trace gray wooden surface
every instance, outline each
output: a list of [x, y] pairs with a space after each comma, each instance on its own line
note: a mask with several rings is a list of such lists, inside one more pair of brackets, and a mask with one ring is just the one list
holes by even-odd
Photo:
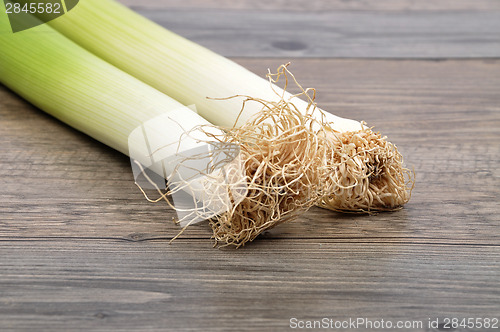
[[303, 57], [390, 58], [496, 58], [500, 53], [500, 1], [494, 0], [420, 0], [345, 1], [341, 0], [321, 1], [280, 0], [276, 1], [181, 0], [173, 1], [149, 0], [143, 1], [121, 0], [127, 5], [165, 27], [226, 56], [241, 57], [281, 57], [286, 56]]
[[465, 12], [488, 11], [499, 10], [500, 5], [498, 0], [423, 0], [345, 0], [311, 1], [307, 2], [302, 0], [241, 0], [237, 1], [229, 0], [144, 0], [140, 1], [132, 0], [120, 0], [120, 2], [136, 10], [147, 9], [214, 9], [247, 10], [252, 9], [264, 11], [269, 11], [280, 12], [287, 11], [310, 12], [339, 11], [343, 12], [350, 11], [369, 11], [375, 13], [382, 11], [418, 11], [433, 12], [446, 11]]
[[200, 10], [196, 9], [141, 9], [139, 12], [168, 28], [219, 53], [235, 57], [254, 57], [258, 56], [273, 57], [293, 56], [308, 57], [402, 58], [447, 58], [496, 57], [500, 52], [500, 3], [497, 10], [491, 11], [463, 12], [447, 11], [434, 12], [380, 11], [375, 13], [363, 11], [290, 12], [284, 11], [262, 11], [251, 9], [240, 11], [225, 9]]
[[[171, 245], [167, 243], [180, 230], [170, 221], [175, 214], [164, 205], [147, 203], [133, 183], [128, 159], [27, 104], [1, 85], [0, 94], [0, 331], [177, 331], [181, 330], [232, 331], [289, 331], [290, 319], [353, 319], [422, 321], [423, 327], [404, 331], [438, 331], [427, 327], [428, 319], [500, 317], [500, 128], [500, 59], [491, 59], [365, 59], [303, 58], [292, 50], [279, 57], [247, 56], [233, 59], [260, 75], [286, 61], [304, 86], [317, 87], [320, 106], [339, 115], [368, 121], [397, 144], [418, 176], [412, 199], [403, 210], [369, 216], [336, 214], [317, 207], [295, 222], [278, 226], [242, 249], [213, 249], [207, 224], [195, 225]], [[414, 10], [431, 13], [448, 12], [448, 7], [459, 13], [473, 13], [491, 10], [497, 2], [444, 1], [439, 3], [405, 1], [361, 2], [367, 9], [356, 7], [357, 2], [332, 1], [328, 10], [342, 10], [376, 16], [379, 12]], [[171, 4], [180, 9], [199, 4], [199, 8], [229, 10], [224, 2], [190, 0]], [[149, 0], [140, 9], [169, 8], [168, 2]], [[257, 1], [257, 9], [267, 13], [276, 2]], [[249, 7], [246, 1], [228, 7], [236, 12]], [[288, 2], [295, 12], [301, 9], [299, 2]], [[458, 329], [454, 331], [479, 331], [484, 329]]]

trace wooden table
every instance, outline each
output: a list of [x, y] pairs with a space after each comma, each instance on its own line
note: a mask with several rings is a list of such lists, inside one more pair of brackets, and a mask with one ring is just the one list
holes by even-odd
[[[297, 221], [277, 227], [242, 249], [212, 249], [211, 232], [206, 222], [191, 227], [170, 246], [168, 241], [180, 231], [170, 220], [176, 215], [164, 205], [147, 203], [133, 182], [128, 158], [74, 130], [24, 102], [4, 86], [0, 86], [0, 331], [35, 331], [118, 330], [122, 331], [197, 330], [216, 331], [287, 330], [296, 323], [325, 318], [340, 322], [360, 318], [378, 322], [417, 321], [414, 331], [439, 330], [427, 324], [439, 318], [439, 328], [444, 328], [445, 318], [500, 318], [500, 6], [498, 0], [395, 1], [326, 1], [322, 2], [249, 0], [240, 2], [208, 0], [122, 2], [183, 35], [229, 57], [260, 75], [290, 60], [292, 70], [303, 85], [317, 88], [319, 106], [339, 115], [367, 121], [396, 143], [417, 175], [412, 199], [403, 210], [369, 216], [336, 214], [316, 207]], [[482, 330], [459, 327], [456, 331]]]

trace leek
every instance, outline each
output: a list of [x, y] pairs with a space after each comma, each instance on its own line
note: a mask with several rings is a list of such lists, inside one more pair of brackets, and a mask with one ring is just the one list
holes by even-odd
[[[207, 49], [173, 33], [152, 22], [113, 0], [82, 0], [71, 12], [49, 23], [54, 28], [95, 54], [186, 105], [195, 104], [200, 114], [215, 125], [239, 128], [262, 110], [261, 103], [246, 103], [242, 111], [240, 101], [233, 98], [221, 102], [213, 99], [239, 95], [250, 96], [255, 99], [276, 102], [280, 100], [291, 100], [291, 96], [276, 86], [271, 89], [268, 82], [235, 63]], [[354, 120], [344, 119], [327, 112], [316, 112], [316, 120], [329, 125], [333, 132], [330, 137], [333, 148], [326, 164], [332, 169], [324, 190], [326, 194], [318, 205], [334, 210], [345, 211], [357, 211], [392, 210], [400, 207], [409, 200], [413, 184], [412, 175], [403, 165], [402, 157], [395, 146], [384, 137]], [[304, 115], [309, 111], [310, 102], [295, 98], [293, 103]]]
[[[208, 143], [215, 147], [220, 143], [239, 146], [244, 174], [245, 195], [241, 198], [235, 197], [243, 191], [225, 191], [227, 186], [232, 184], [241, 185], [238, 174], [240, 164], [227, 163], [229, 167], [220, 172], [211, 172], [212, 166], [204, 174], [212, 187], [204, 187], [217, 197], [222, 189], [233, 205], [223, 206], [228, 202], [215, 199], [217, 215], [211, 220], [216, 244], [241, 246], [254, 239], [263, 231], [280, 223], [293, 219], [317, 202], [323, 171], [321, 167], [327, 147], [317, 130], [311, 129], [312, 118], [295, 113], [286, 103], [282, 105], [284, 116], [278, 116], [274, 113], [261, 114], [254, 127], [266, 123], [267, 129], [260, 130], [257, 135], [252, 125], [244, 124], [239, 134], [226, 133], [211, 125], [204, 119], [168, 96], [101, 59], [70, 40], [47, 25], [41, 25], [35, 28], [13, 34], [10, 29], [6, 13], [0, 13], [0, 81], [29, 102], [62, 121], [125, 154], [131, 153], [129, 142], [143, 125], [155, 128], [156, 150], [167, 150], [171, 159], [178, 161], [178, 153], [199, 147], [201, 143]], [[181, 141], [178, 128], [157, 126], [156, 120], [165, 116], [191, 138], [185, 147]], [[163, 141], [178, 143], [178, 149], [162, 146]], [[187, 158], [185, 165], [188, 171], [193, 171], [191, 159]], [[276, 151], [286, 152], [287, 158], [279, 157]], [[205, 196], [205, 192], [196, 191], [191, 194]], [[196, 179], [188, 185], [200, 186]], [[280, 128], [281, 136], [277, 137], [275, 128]], [[229, 178], [228, 183], [219, 183], [222, 175], [225, 181]], [[175, 170], [182, 165], [174, 165], [171, 170]], [[201, 210], [207, 207], [202, 200]], [[185, 192], [192, 188], [181, 187]], [[158, 174], [163, 170], [154, 169]], [[178, 152], [180, 145], [184, 150]]]
[[[201, 183], [205, 178], [195, 179], [196, 175], [186, 176], [188, 170], [184, 166], [183, 159], [195, 156], [188, 151], [198, 151], [206, 144], [216, 143], [213, 137], [222, 136], [223, 132], [212, 127], [204, 131], [194, 130], [201, 126], [208, 127], [209, 123], [201, 117], [176, 101], [106, 62], [87, 51], [46, 25], [18, 33], [11, 33], [4, 13], [0, 17], [0, 81], [34, 105], [64, 122], [109, 146], [127, 155], [131, 153], [136, 162], [146, 166], [159, 175], [170, 179], [170, 195], [176, 194], [174, 198], [178, 197], [181, 190], [191, 195], [195, 202], [202, 200], [208, 206], [207, 211], [201, 212], [194, 203], [186, 207], [186, 201], [178, 202], [182, 207], [183, 219], [189, 223], [199, 221], [204, 216], [212, 217], [217, 212], [223, 212], [224, 203], [214, 197], [209, 198]], [[145, 144], [150, 146], [154, 156], [150, 157]], [[160, 122], [166, 128], [155, 128], [154, 123]], [[227, 184], [210, 174], [222, 186]], [[147, 129], [147, 142], [141, 138]], [[192, 166], [194, 160], [190, 166], [191, 174], [195, 171]], [[148, 162], [154, 158], [160, 162]], [[202, 164], [199, 171], [205, 171]], [[213, 211], [214, 204], [219, 206]], [[130, 135], [135, 132], [141, 135]]]

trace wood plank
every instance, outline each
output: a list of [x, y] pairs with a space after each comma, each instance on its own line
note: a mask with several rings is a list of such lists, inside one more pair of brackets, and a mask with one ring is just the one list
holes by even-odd
[[[318, 88], [318, 105], [341, 116], [364, 120], [389, 136], [403, 152], [409, 165], [415, 169], [418, 181], [412, 199], [403, 211], [372, 216], [342, 215], [315, 208], [298, 222], [280, 226], [267, 234], [266, 238], [295, 239], [350, 239], [354, 241], [392, 241], [408, 243], [455, 243], [498, 244], [500, 238], [498, 198], [500, 194], [500, 133], [498, 129], [500, 125], [500, 60], [424, 61], [342, 60], [296, 59], [291, 68], [303, 85]], [[33, 108], [5, 89], [0, 89], [0, 174], [2, 181], [0, 194], [0, 238], [108, 238], [138, 241], [150, 239], [168, 240], [180, 230], [170, 222], [175, 214], [164, 205], [147, 203], [133, 183], [128, 159], [97, 142], [92, 140]], [[285, 60], [269, 59], [237, 59], [241, 64], [262, 75], [268, 66], [274, 68]], [[205, 223], [189, 228], [184, 239], [208, 239], [211, 232]]]
[[271, 1], [263, 0], [241, 0], [237, 1], [225, 0], [143, 0], [139, 2], [135, 0], [120, 0], [118, 1], [134, 9], [145, 9], [149, 8], [160, 9], [179, 9], [183, 8], [196, 9], [220, 9], [243, 10], [258, 10], [282, 12], [283, 11], [298, 11], [302, 12], [307, 11], [385, 11], [474, 11], [498, 9], [500, 8], [499, 2], [495, 0], [442, 0], [438, 1], [432, 0], [380, 0], [376, 1], [364, 0], [349, 1], [343, 0], [316, 1], [288, 0]]
[[[181, 241], [170, 247], [163, 241], [130, 242], [103, 240], [80, 240], [18, 241], [0, 241], [1, 264], [0, 327], [3, 331], [78, 331], [82, 330], [117, 331], [193, 331], [202, 329], [208, 331], [244, 331], [266, 330], [279, 331], [289, 330], [290, 318], [320, 320], [324, 317], [341, 320], [361, 318], [386, 321], [413, 320], [428, 324], [429, 319], [452, 317], [498, 317], [500, 278], [500, 266], [493, 263], [500, 261], [500, 247], [477, 246], [411, 245], [396, 243], [363, 244], [339, 241], [261, 241], [243, 250], [212, 250], [205, 241]], [[425, 325], [410, 331], [432, 331]]]
[[218, 53], [232, 57], [303, 57], [378, 58], [494, 58], [500, 56], [500, 6], [483, 11], [438, 11], [434, 12], [416, 11], [348, 11], [342, 12], [332, 11], [316, 12], [308, 11], [302, 12], [216, 9], [174, 9], [170, 8], [138, 9], [138, 12], [167, 28]]
[[[417, 174], [417, 184], [411, 201], [402, 211], [369, 216], [343, 215], [316, 208], [295, 222], [281, 225], [242, 249], [212, 249], [209, 227], [204, 223], [192, 227], [170, 246], [167, 242], [180, 230], [169, 221], [174, 215], [173, 210], [146, 202], [133, 183], [128, 159], [27, 104], [4, 87], [0, 89], [0, 331], [180, 331], [222, 331], [289, 330], [291, 318], [315, 320], [361, 318], [394, 322], [404, 320], [422, 322], [423, 326], [412, 331], [436, 331], [427, 327], [429, 319], [481, 317], [497, 319], [500, 302], [500, 208], [497, 201], [500, 196], [500, 94], [500, 60], [405, 61], [349, 59], [295, 59], [291, 68], [303, 85], [317, 88], [319, 105], [340, 115], [366, 120], [386, 134], [404, 151], [407, 161]], [[238, 58], [238, 62], [259, 74], [276, 67], [287, 59], [252, 59]]]

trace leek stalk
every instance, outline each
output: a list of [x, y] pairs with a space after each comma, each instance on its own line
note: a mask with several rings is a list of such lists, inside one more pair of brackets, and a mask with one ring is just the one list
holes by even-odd
[[[325, 147], [316, 131], [311, 129], [311, 120], [299, 115], [290, 115], [295, 111], [285, 108], [282, 113], [290, 116], [277, 116], [273, 113], [262, 115], [258, 123], [266, 123], [268, 129], [255, 132], [254, 127], [242, 126], [243, 136], [226, 133], [215, 127], [191, 110], [176, 111], [186, 107], [138, 79], [122, 71], [73, 42], [46, 24], [16, 33], [11, 32], [6, 14], [2, 12], [0, 16], [0, 81], [15, 92], [36, 106], [64, 122], [123, 153], [128, 154], [130, 138], [144, 125], [155, 128], [154, 135], [160, 142], [155, 150], [165, 150], [161, 143], [164, 138], [170, 143], [179, 140], [179, 130], [159, 125], [154, 121], [165, 115], [181, 128], [183, 133], [190, 132], [191, 138], [186, 146], [179, 142], [185, 151], [199, 147], [199, 143], [221, 143], [240, 147], [241, 163], [227, 163], [227, 168], [206, 174], [207, 182], [189, 182], [197, 191], [192, 196], [197, 201], [201, 197], [209, 197], [209, 202], [202, 201], [199, 209], [195, 206], [195, 217], [207, 217], [206, 208], [214, 218], [210, 220], [217, 244], [241, 246], [254, 239], [263, 231], [283, 222], [293, 219], [316, 203], [323, 173], [321, 167], [317, 167], [324, 158]], [[186, 173], [177, 173], [177, 177], [182, 183], [185, 174], [193, 173], [193, 164], [189, 160], [185, 163]], [[176, 162], [176, 150], [169, 147], [170, 155]], [[286, 159], [279, 156], [277, 151], [286, 152]], [[237, 190], [228, 192], [228, 187], [234, 184]], [[276, 128], [282, 129], [280, 138], [276, 134]], [[204, 130], [193, 131], [203, 125]], [[187, 192], [191, 187], [180, 187]], [[242, 136], [248, 140], [239, 140]], [[194, 170], [201, 169], [195, 165]]]
[[[154, 172], [169, 179], [176, 179], [176, 183], [170, 183], [170, 194], [184, 191], [191, 195], [191, 200], [202, 201], [188, 206], [182, 201], [183, 215], [188, 223], [203, 220], [228, 210], [225, 205], [237, 203], [234, 191], [232, 203], [223, 195], [230, 184], [220, 178], [220, 174], [210, 173], [211, 192], [204, 187], [207, 183], [207, 177], [195, 178], [196, 173], [186, 180], [186, 174], [204, 170], [206, 158], [196, 163], [196, 159], [189, 164], [189, 168], [181, 169], [186, 158], [193, 157], [188, 151], [207, 152], [199, 149], [218, 141], [213, 137], [224, 135], [222, 131], [218, 130], [197, 114], [173, 99], [99, 58], [68, 39], [47, 25], [16, 33], [11, 33], [6, 14], [2, 12], [0, 16], [0, 81], [12, 90], [34, 105], [62, 121], [126, 155], [130, 153]], [[152, 163], [150, 153], [161, 154], [160, 162]], [[147, 126], [147, 139], [142, 140], [142, 132]], [[204, 204], [204, 210], [197, 209], [196, 204]], [[145, 145], [153, 147], [153, 151], [146, 151]], [[204, 131], [194, 129], [201, 126], [207, 127]], [[238, 178], [236, 173], [234, 181], [240, 181], [245, 176]]]
[[[107, 145], [123, 153], [128, 154], [128, 135], [142, 123], [156, 116], [172, 110], [184, 108], [183, 105], [141, 81], [120, 70], [74, 43], [47, 25], [42, 25], [22, 32], [12, 33], [5, 12], [0, 12], [0, 79], [2, 83], [34, 105], [62, 121]], [[198, 116], [198, 122], [188, 126], [204, 125], [209, 123]]]

